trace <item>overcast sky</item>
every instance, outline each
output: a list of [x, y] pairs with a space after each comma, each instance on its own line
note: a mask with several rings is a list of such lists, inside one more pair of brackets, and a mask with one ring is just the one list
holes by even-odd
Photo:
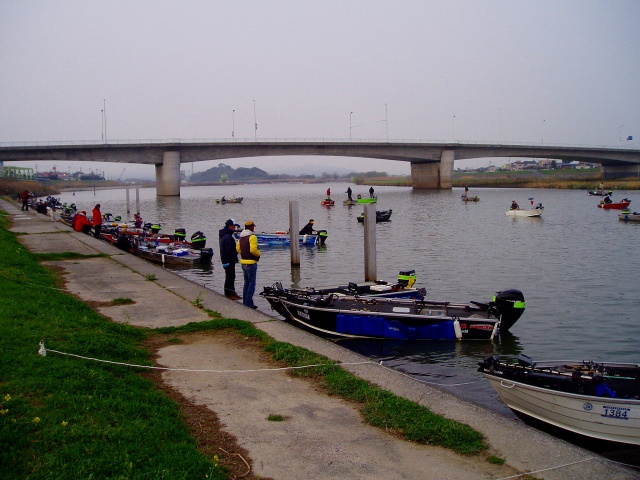
[[[386, 139], [421, 140], [503, 142], [625, 146], [640, 144], [640, 0], [550, 0], [520, 1], [508, 0], [270, 1], [50, 0], [0, 0], [0, 142], [102, 140], [104, 105], [107, 139], [231, 139], [254, 139], [254, 103], [258, 139], [303, 138]], [[300, 164], [326, 162], [329, 166], [349, 166], [357, 169], [409, 173], [409, 165], [403, 162], [315, 158], [295, 158]], [[268, 171], [281, 170], [292, 158], [262, 158], [224, 161], [232, 166], [257, 166]], [[85, 172], [93, 168], [118, 176], [123, 167], [112, 164], [83, 164]], [[127, 166], [125, 177], [139, 171], [153, 172], [153, 167]], [[195, 163], [195, 172], [214, 166], [217, 162]], [[58, 167], [67, 170], [69, 163], [57, 162]], [[39, 170], [50, 167], [40, 161]]]

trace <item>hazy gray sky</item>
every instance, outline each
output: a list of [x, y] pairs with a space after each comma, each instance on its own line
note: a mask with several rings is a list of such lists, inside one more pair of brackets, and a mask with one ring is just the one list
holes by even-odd
[[[102, 111], [105, 99], [108, 139], [230, 138], [235, 123], [235, 139], [254, 138], [254, 99], [259, 138], [349, 138], [351, 111], [353, 139], [386, 139], [393, 139], [525, 142], [530, 143], [637, 146], [640, 135], [640, 1], [541, 0], [291, 1], [27, 0], [0, 0], [0, 142], [100, 140], [103, 134]], [[322, 163], [362, 169], [383, 169], [395, 174], [410, 171], [403, 162], [306, 158], [299, 163]], [[255, 165], [268, 171], [291, 162], [292, 158], [266, 158], [225, 161], [233, 167]], [[118, 175], [123, 167], [110, 164], [83, 164], [84, 171], [94, 167]], [[220, 162], [195, 163], [196, 172]], [[128, 167], [126, 176], [134, 174], [134, 166]], [[634, 142], [620, 141], [633, 134]], [[147, 165], [138, 171], [154, 171]]]

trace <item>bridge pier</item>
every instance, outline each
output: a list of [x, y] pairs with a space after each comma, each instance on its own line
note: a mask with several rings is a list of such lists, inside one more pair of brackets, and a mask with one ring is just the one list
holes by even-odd
[[640, 176], [640, 164], [636, 164], [634, 165], [601, 165], [601, 175], [603, 179], [612, 179], [628, 177], [636, 176]]
[[163, 164], [155, 164], [156, 176], [156, 192], [157, 196], [180, 196], [180, 152], [174, 151], [168, 151], [163, 153]]
[[415, 189], [452, 189], [455, 154], [455, 150], [443, 150], [441, 156], [440, 162], [426, 163], [411, 163], [411, 169], [412, 187]]

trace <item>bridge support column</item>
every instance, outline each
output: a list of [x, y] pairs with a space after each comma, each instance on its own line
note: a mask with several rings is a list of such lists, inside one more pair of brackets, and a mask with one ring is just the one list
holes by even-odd
[[170, 151], [163, 153], [163, 163], [155, 165], [156, 173], [156, 188], [157, 196], [180, 196], [180, 152]]
[[453, 182], [453, 168], [455, 156], [455, 150], [443, 150], [440, 162], [426, 163], [411, 163], [411, 169], [412, 185], [414, 189], [451, 189]]
[[601, 175], [603, 179], [611, 179], [629, 177], [640, 177], [640, 164], [633, 164], [631, 165], [601, 165]]

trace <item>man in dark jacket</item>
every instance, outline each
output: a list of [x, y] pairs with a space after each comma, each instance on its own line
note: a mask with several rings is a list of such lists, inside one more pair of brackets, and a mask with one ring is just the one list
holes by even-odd
[[233, 236], [236, 227], [234, 219], [228, 219], [225, 223], [225, 227], [219, 230], [219, 239], [220, 259], [225, 272], [225, 277], [224, 290], [225, 296], [233, 300], [238, 300], [242, 298], [235, 292], [235, 265], [238, 261], [235, 238]]

